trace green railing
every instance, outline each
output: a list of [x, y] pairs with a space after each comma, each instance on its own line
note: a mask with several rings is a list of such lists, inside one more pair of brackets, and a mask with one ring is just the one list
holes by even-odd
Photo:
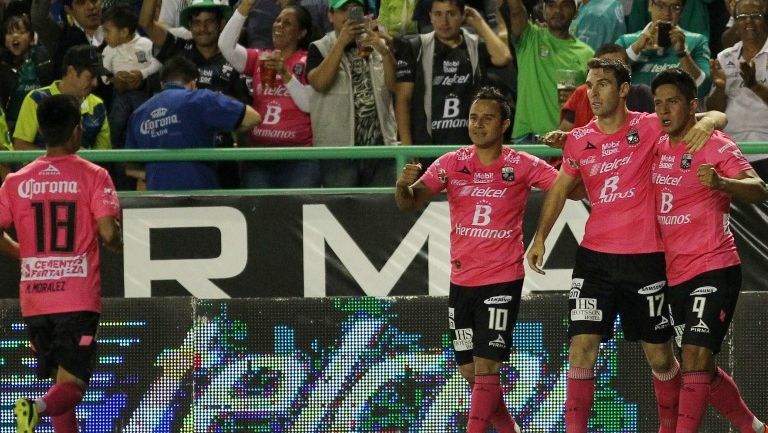
[[[146, 162], [191, 161], [248, 160], [338, 159], [395, 159], [397, 170], [414, 157], [436, 157], [463, 146], [455, 145], [419, 145], [415, 146], [319, 147], [283, 148], [192, 149], [148, 150], [128, 150], [124, 149], [104, 150], [80, 150], [77, 155], [94, 162]], [[393, 188], [325, 188], [321, 189], [293, 189], [185, 191], [184, 195], [237, 194], [292, 194], [311, 193], [386, 192], [391, 192]], [[0, 155], [0, 163], [26, 163], [42, 155], [45, 151], [2, 151]], [[560, 156], [562, 151], [538, 144], [522, 144], [513, 146], [517, 150], [524, 151], [542, 157]], [[768, 142], [746, 142], [738, 144], [745, 154], [768, 153]], [[146, 194], [158, 194], [158, 192], [145, 192], [121, 191], [121, 195]]]

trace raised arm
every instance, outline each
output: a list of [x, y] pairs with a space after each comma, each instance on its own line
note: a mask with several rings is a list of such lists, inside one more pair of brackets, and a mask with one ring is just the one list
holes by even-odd
[[154, 20], [154, 16], [158, 0], [143, 0], [139, 15], [139, 24], [156, 47], [159, 48], [163, 46], [167, 38], [168, 32], [162, 25]]
[[478, 11], [468, 6], [465, 9], [465, 21], [476, 30], [478, 34], [485, 42], [490, 58], [492, 64], [499, 67], [505, 66], [510, 62], [512, 58], [510, 50], [506, 42], [501, 39], [486, 22]]
[[512, 36], [516, 39], [520, 37], [528, 25], [528, 12], [523, 3], [522, 0], [507, 0], [510, 13], [510, 29]]
[[219, 37], [218, 44], [220, 51], [225, 58], [237, 71], [242, 73], [245, 69], [247, 61], [247, 49], [237, 43], [239, 39], [248, 14], [254, 3], [254, 0], [243, 0], [237, 9], [227, 23]]
[[569, 195], [574, 194], [577, 189], [580, 179], [568, 174], [561, 168], [556, 180], [551, 189], [546, 193], [540, 216], [536, 234], [527, 254], [527, 260], [530, 267], [536, 272], [542, 274], [546, 274], [541, 268], [545, 251], [545, 241], [549, 234], [555, 222], [559, 216]]
[[396, 183], [395, 200], [398, 207], [401, 211], [413, 211], [419, 208], [424, 204], [430, 201], [433, 195], [432, 191], [418, 179], [422, 168], [421, 164], [406, 164]]

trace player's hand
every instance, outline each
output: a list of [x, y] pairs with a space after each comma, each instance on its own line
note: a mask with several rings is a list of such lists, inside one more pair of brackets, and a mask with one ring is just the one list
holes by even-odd
[[698, 167], [697, 175], [701, 184], [709, 188], [714, 189], [720, 189], [722, 184], [722, 180], [712, 164], [703, 164]]
[[527, 260], [529, 265], [531, 269], [540, 274], [545, 275], [545, 272], [541, 269], [543, 265], [543, 260], [545, 252], [545, 247], [543, 241], [539, 241], [535, 238], [529, 249], [527, 255]]
[[714, 121], [706, 117], [705, 117], [696, 122], [696, 123], [688, 132], [683, 139], [686, 144], [687, 149], [695, 153], [703, 147], [711, 137], [715, 129]]
[[544, 135], [541, 139], [541, 143], [553, 148], [563, 149], [568, 135], [568, 133], [559, 130], [555, 130], [548, 133]]
[[409, 187], [415, 183], [418, 179], [420, 175], [423, 166], [419, 163], [415, 164], [406, 164], [403, 169], [395, 185], [399, 188], [405, 188]]
[[726, 82], [726, 74], [718, 60], [716, 58], [710, 60], [711, 76], [712, 84], [721, 89], [724, 89]]

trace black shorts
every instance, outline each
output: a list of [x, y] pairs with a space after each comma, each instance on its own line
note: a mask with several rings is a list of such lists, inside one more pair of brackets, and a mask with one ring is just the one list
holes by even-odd
[[601, 335], [604, 340], [612, 338], [615, 319], [620, 315], [625, 340], [633, 341], [641, 340], [650, 343], [662, 343], [668, 341], [672, 335], [666, 296], [666, 286], [665, 263], [663, 253], [630, 254], [614, 254], [602, 253], [579, 247], [577, 253], [573, 273], [572, 285], [569, 295], [569, 338], [581, 334], [590, 334]]
[[472, 363], [475, 356], [498, 361], [505, 361], [509, 358], [512, 334], [518, 314], [523, 283], [523, 279], [515, 281], [474, 287], [468, 287], [450, 284], [449, 301], [449, 326], [453, 341], [457, 364], [462, 365]]
[[93, 364], [96, 359], [96, 334], [98, 327], [100, 314], [93, 312], [82, 311], [74, 312], [24, 317], [29, 334], [33, 352], [37, 360], [37, 375], [39, 379], [50, 378], [55, 369], [61, 367], [75, 376], [87, 383], [91, 377]]
[[738, 265], [702, 273], [687, 281], [669, 288], [670, 308], [676, 337], [675, 339], [678, 346], [686, 344], [709, 348], [714, 353], [718, 353], [726, 335], [734, 314], [742, 282], [741, 266]]

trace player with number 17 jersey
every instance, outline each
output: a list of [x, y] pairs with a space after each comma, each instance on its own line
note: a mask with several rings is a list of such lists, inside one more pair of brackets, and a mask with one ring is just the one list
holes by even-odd
[[491, 165], [484, 166], [477, 157], [474, 146], [462, 148], [444, 155], [431, 165], [420, 180], [434, 193], [447, 189], [451, 223], [451, 283], [471, 287], [523, 279], [524, 275], [523, 260], [524, 250], [521, 226], [526, 203], [531, 187], [548, 190], [556, 179], [557, 171], [535, 156], [503, 147], [501, 156]]
[[591, 206], [591, 212], [586, 224], [584, 237], [581, 246], [597, 252], [617, 254], [639, 254], [663, 251], [660, 236], [655, 223], [655, 206], [651, 178], [651, 167], [658, 140], [663, 133], [656, 114], [629, 112], [624, 127], [612, 134], [603, 133], [597, 125], [596, 119], [583, 127], [574, 129], [568, 136], [563, 152], [563, 169], [566, 174], [582, 178]]
[[99, 269], [99, 257], [97, 220], [108, 215], [119, 219], [120, 205], [112, 180], [106, 170], [73, 154], [64, 156], [40, 157], [17, 172], [9, 175], [0, 188], [0, 226], [8, 228], [14, 225], [20, 246], [21, 271], [20, 292], [22, 317], [79, 311], [101, 312], [101, 285]]

